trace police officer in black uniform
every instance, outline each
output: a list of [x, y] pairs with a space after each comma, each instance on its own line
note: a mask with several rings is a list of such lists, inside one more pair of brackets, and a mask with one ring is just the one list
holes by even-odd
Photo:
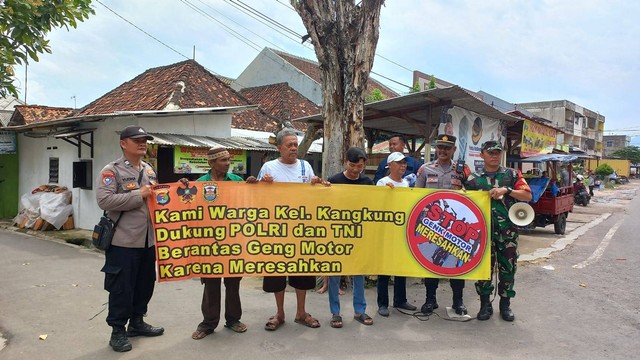
[[[110, 248], [105, 252], [105, 264], [102, 270], [105, 274], [105, 288], [109, 293], [107, 324], [113, 328], [109, 344], [117, 353], [133, 349], [128, 337], [139, 336], [158, 336], [163, 334], [164, 329], [150, 325], [143, 321], [143, 316], [147, 311], [147, 306], [152, 296], [156, 277], [155, 268], [155, 239], [148, 208], [145, 199], [152, 194], [151, 188], [157, 181], [156, 174], [152, 167], [142, 160], [147, 151], [147, 140], [153, 139], [141, 126], [128, 126], [120, 132], [120, 143], [123, 153], [122, 157], [108, 164], [102, 169], [97, 183], [96, 196], [99, 207], [107, 212], [107, 216], [118, 222]], [[128, 321], [128, 329], [124, 331]]]

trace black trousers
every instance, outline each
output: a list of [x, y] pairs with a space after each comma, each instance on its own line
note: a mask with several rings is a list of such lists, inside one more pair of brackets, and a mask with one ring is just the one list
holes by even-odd
[[105, 274], [105, 282], [104, 287], [109, 293], [109, 302], [107, 320], [107, 324], [111, 326], [125, 326], [129, 319], [143, 316], [147, 311], [147, 306], [152, 296], [156, 280], [155, 263], [155, 246], [147, 248], [128, 248], [112, 246], [107, 251], [105, 264], [102, 270]]
[[[214, 330], [219, 324], [221, 308], [221, 278], [202, 278], [201, 280], [204, 286], [201, 308], [203, 316], [203, 320], [198, 326], [198, 330], [204, 331], [209, 330]], [[231, 325], [241, 320], [242, 311], [239, 292], [241, 277], [235, 277], [231, 278], [224, 278], [225, 292], [225, 320], [228, 325]]]
[[[431, 293], [434, 297], [439, 283], [439, 278], [424, 278], [424, 282], [428, 298]], [[449, 282], [454, 294], [458, 291], [461, 293], [465, 286], [465, 280], [459, 279], [450, 279]]]

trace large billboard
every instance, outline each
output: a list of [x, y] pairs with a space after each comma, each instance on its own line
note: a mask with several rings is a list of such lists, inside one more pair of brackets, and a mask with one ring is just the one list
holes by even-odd
[[480, 152], [481, 146], [485, 141], [494, 140], [505, 146], [506, 138], [506, 127], [503, 121], [489, 118], [458, 107], [451, 107], [442, 118], [439, 130], [440, 134], [452, 135], [457, 137], [456, 151], [453, 158], [454, 160], [459, 161], [463, 160], [469, 166], [472, 171], [480, 171], [484, 166], [484, 162], [480, 157]]

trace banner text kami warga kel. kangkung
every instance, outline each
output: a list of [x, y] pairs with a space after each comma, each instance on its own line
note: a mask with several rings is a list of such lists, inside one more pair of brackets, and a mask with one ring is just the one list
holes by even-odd
[[416, 277], [451, 277], [467, 279], [490, 279], [488, 236], [490, 227], [490, 199], [486, 192], [466, 192], [409, 188], [344, 185], [329, 186], [288, 183], [190, 182], [187, 189], [182, 183], [154, 185], [154, 195], [148, 203], [156, 237], [159, 281], [179, 280], [197, 277], [303, 275], [376, 275], [383, 274]]

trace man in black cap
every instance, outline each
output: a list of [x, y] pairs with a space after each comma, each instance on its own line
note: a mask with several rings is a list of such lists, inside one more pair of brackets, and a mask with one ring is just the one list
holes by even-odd
[[[456, 137], [452, 135], [441, 134], [437, 136], [436, 145], [436, 159], [424, 165], [419, 169], [415, 187], [420, 188], [445, 189], [461, 190], [467, 177], [471, 172], [469, 168], [465, 163], [457, 170], [457, 164], [451, 159], [456, 150]], [[425, 278], [424, 282], [426, 289], [426, 300], [421, 308], [421, 312], [425, 314], [430, 314], [439, 307], [436, 298], [436, 292], [439, 280], [438, 278]], [[457, 314], [462, 315], [467, 314], [467, 310], [463, 302], [463, 291], [465, 284], [464, 279], [450, 279], [450, 284], [453, 294], [453, 303], [452, 307]]]
[[[105, 264], [102, 270], [105, 274], [105, 288], [109, 293], [107, 323], [113, 328], [109, 344], [117, 353], [133, 349], [128, 337], [139, 336], [158, 336], [163, 334], [164, 329], [150, 325], [143, 321], [143, 316], [147, 311], [147, 306], [153, 294], [155, 279], [155, 238], [146, 201], [147, 197], [152, 196], [151, 186], [157, 183], [156, 173], [151, 166], [142, 160], [147, 151], [147, 140], [153, 139], [141, 126], [128, 126], [120, 132], [120, 144], [123, 154], [120, 158], [106, 165], [101, 171], [97, 183], [96, 196], [98, 205], [117, 224], [111, 246], [105, 253]], [[128, 321], [128, 329], [124, 331]]]

